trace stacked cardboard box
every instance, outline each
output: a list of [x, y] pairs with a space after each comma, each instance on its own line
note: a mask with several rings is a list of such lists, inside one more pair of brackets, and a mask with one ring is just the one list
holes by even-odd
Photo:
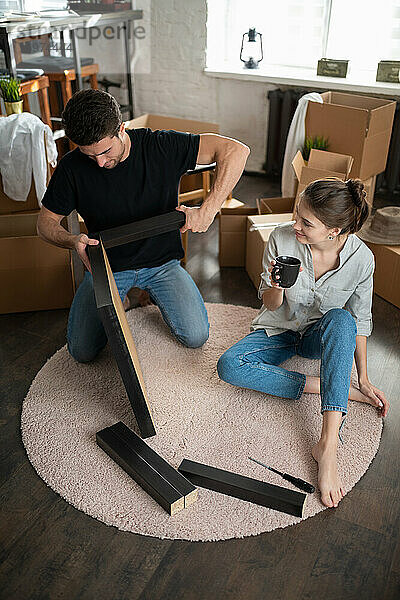
[[248, 217], [254, 215], [266, 215], [274, 213], [293, 213], [294, 198], [289, 198], [275, 197], [277, 198], [257, 199], [257, 207], [250, 207], [244, 203], [234, 199], [228, 200], [222, 205], [219, 216], [219, 263], [221, 267], [246, 267], [247, 253], [246, 247], [248, 226]]
[[[307, 136], [323, 136], [329, 138], [329, 150], [336, 153], [341, 153], [352, 156], [354, 160], [349, 177], [364, 180], [371, 206], [373, 198], [376, 176], [385, 170], [391, 137], [393, 121], [397, 102], [391, 100], [329, 91], [322, 94], [323, 104], [312, 102], [308, 104], [305, 126]], [[376, 265], [374, 281], [374, 292], [399, 307], [400, 269], [393, 267], [398, 264], [398, 253], [394, 247], [369, 244], [376, 257]]]

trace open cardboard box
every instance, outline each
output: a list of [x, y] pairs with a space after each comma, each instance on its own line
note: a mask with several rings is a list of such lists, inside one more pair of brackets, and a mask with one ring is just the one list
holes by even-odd
[[260, 198], [256, 200], [259, 215], [269, 214], [293, 213], [294, 207], [295, 197], [272, 197], [270, 198]]
[[[349, 174], [353, 163], [353, 158], [350, 156], [312, 149], [310, 153], [309, 161], [304, 161], [300, 151], [297, 152], [292, 162], [292, 165], [298, 181], [298, 185], [296, 194], [295, 205], [297, 204], [300, 193], [306, 188], [308, 184], [319, 179], [330, 177], [338, 177], [344, 181], [349, 178]], [[372, 207], [376, 182], [376, 175], [363, 181], [367, 197], [367, 201]]]
[[70, 306], [73, 296], [73, 288], [70, 255], [68, 250], [50, 245], [39, 238], [36, 232], [36, 227], [38, 211], [0, 215], [0, 274], [2, 291], [0, 295], [0, 314], [8, 313], [65, 308]]
[[349, 174], [351, 170], [353, 162], [353, 157], [351, 156], [313, 149], [311, 150], [308, 162], [305, 161], [300, 151], [297, 152], [292, 162], [292, 165], [295, 172], [298, 184], [295, 202], [296, 207], [301, 192], [306, 188], [308, 184], [319, 179], [323, 179], [331, 177], [336, 177], [344, 181], [349, 178]]
[[322, 136], [328, 138], [330, 152], [338, 153], [352, 156], [354, 160], [349, 176], [365, 180], [384, 171], [386, 167], [388, 153], [396, 104], [393, 100], [344, 93], [333, 91], [328, 91], [321, 94], [324, 103], [308, 102], [305, 124], [306, 136]]

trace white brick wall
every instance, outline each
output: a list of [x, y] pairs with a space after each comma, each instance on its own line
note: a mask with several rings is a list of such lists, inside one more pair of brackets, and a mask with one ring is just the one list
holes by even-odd
[[[250, 146], [251, 153], [247, 163], [247, 170], [261, 171], [265, 159], [267, 120], [267, 92], [275, 86], [262, 83], [211, 78], [202, 73], [205, 65], [207, 4], [205, 0], [151, 0], [151, 58], [149, 72], [134, 74], [136, 114], [150, 113], [219, 123], [221, 134], [239, 139]], [[123, 81], [123, 57], [121, 41], [100, 39], [89, 46], [85, 40], [80, 40], [81, 56], [94, 56], [99, 63], [101, 72]], [[110, 92], [121, 102], [127, 101], [126, 89], [111, 88]], [[137, 0], [136, 7], [141, 8], [141, 0]]]
[[260, 83], [210, 78], [203, 73], [205, 65], [207, 5], [206, 0], [151, 0], [151, 72], [147, 74], [139, 74], [135, 76], [136, 92], [136, 113], [141, 114], [146, 112], [208, 121], [218, 123], [222, 134], [239, 139], [250, 146], [251, 154], [247, 163], [247, 170], [261, 171], [265, 159], [267, 116], [267, 93], [271, 86]]

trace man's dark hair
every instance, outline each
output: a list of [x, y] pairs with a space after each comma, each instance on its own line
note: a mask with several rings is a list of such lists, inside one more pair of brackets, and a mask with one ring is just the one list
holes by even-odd
[[67, 103], [62, 114], [62, 123], [67, 137], [76, 144], [82, 146], [88, 146], [98, 142], [103, 138], [116, 136], [122, 121], [122, 116], [118, 103], [112, 95], [106, 92], [99, 90], [87, 89], [76, 92]]

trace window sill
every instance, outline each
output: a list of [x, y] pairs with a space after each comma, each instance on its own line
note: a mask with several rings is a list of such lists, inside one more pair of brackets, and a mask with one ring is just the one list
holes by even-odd
[[300, 86], [333, 90], [379, 94], [393, 96], [400, 96], [400, 84], [380, 82], [375, 82], [376, 72], [372, 71], [362, 71], [352, 74], [351, 71], [345, 79], [333, 77], [317, 76], [316, 69], [310, 69], [272, 65], [262, 65], [258, 70], [248, 70], [243, 68], [224, 65], [223, 67], [205, 68], [204, 73], [208, 76], [217, 78], [264, 82], [275, 84], [293, 86]]

